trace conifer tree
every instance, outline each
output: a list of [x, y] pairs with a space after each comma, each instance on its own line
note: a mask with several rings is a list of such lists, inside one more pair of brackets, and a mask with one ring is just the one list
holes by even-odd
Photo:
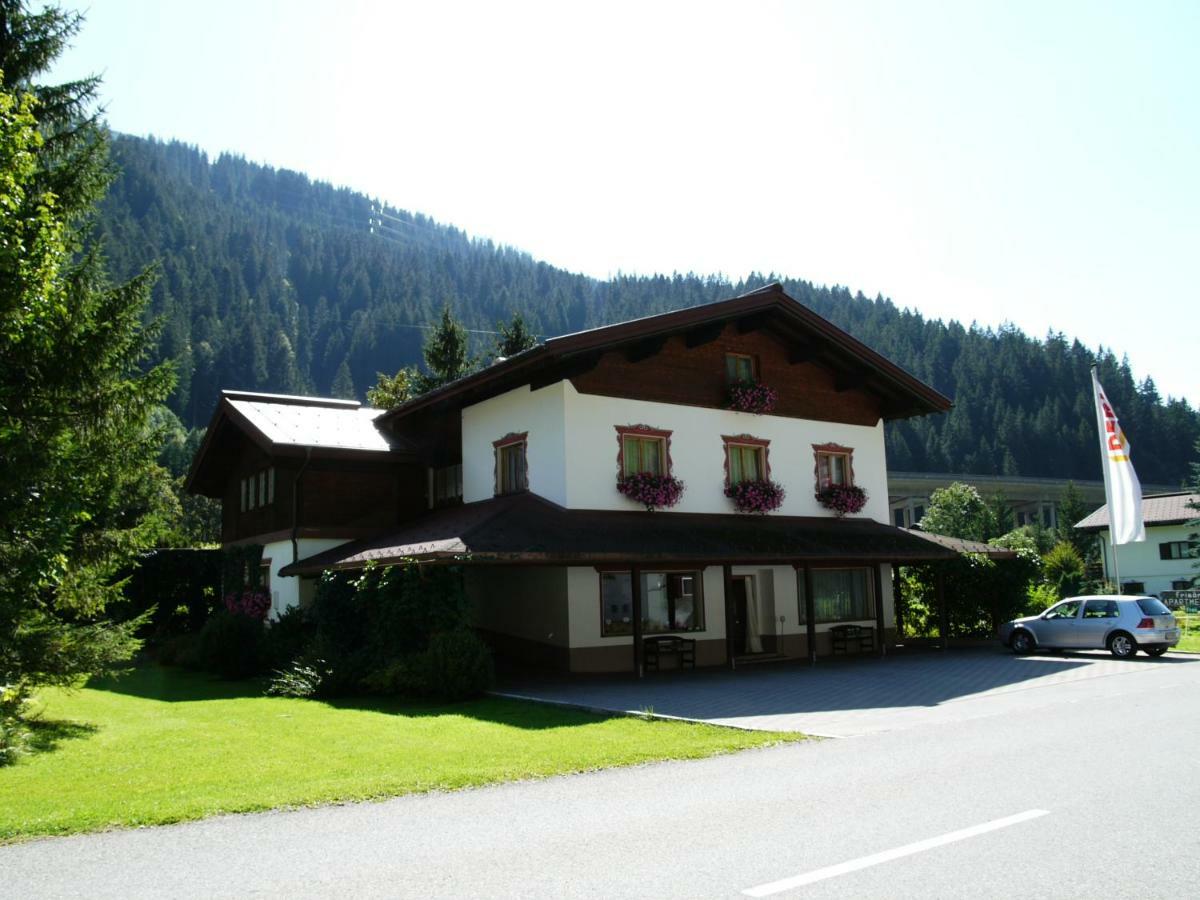
[[469, 373], [474, 366], [474, 360], [470, 357], [466, 331], [454, 317], [447, 304], [443, 309], [439, 323], [429, 335], [423, 347], [423, 355], [427, 371], [417, 375], [416, 388], [418, 393], [424, 393], [449, 383]]
[[348, 400], [353, 400], [357, 397], [348, 361], [344, 358], [336, 372], [331, 387], [331, 394], [336, 398]]
[[108, 280], [99, 250], [87, 242], [86, 220], [109, 179], [104, 153], [105, 135], [88, 111], [96, 83], [93, 79], [49, 88], [34, 84], [78, 27], [79, 17], [54, 8], [29, 16], [23, 3], [0, 0], [0, 409], [0, 701], [0, 719], [17, 713], [27, 693], [42, 684], [67, 684], [125, 662], [136, 649], [135, 622], [117, 626], [102, 620], [106, 603], [120, 596], [120, 574], [138, 551], [152, 545], [178, 511], [165, 470], [155, 464], [160, 441], [148, 418], [170, 393], [174, 378], [168, 363], [142, 370], [154, 334], [141, 320], [152, 280], [147, 273], [118, 286]]
[[497, 323], [498, 334], [493, 352], [494, 358], [507, 358], [537, 346], [538, 340], [529, 330], [524, 318], [520, 312], [515, 312], [509, 324]]
[[1075, 524], [1085, 518], [1090, 511], [1084, 503], [1081, 494], [1072, 480], [1068, 482], [1061, 495], [1058, 506], [1056, 536], [1057, 541], [1070, 543], [1083, 560], [1087, 560], [1089, 556], [1096, 553], [1095, 544], [1089, 535], [1076, 530]]

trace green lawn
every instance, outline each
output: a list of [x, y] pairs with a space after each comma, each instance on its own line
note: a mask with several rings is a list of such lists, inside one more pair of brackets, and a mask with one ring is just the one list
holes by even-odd
[[440, 706], [374, 699], [334, 703], [262, 697], [259, 683], [224, 682], [181, 670], [149, 667], [75, 692], [47, 691], [42, 698], [42, 721], [35, 733], [40, 750], [0, 770], [0, 840], [195, 819], [214, 814], [385, 797], [434, 789], [450, 789], [658, 760], [694, 758], [803, 738], [799, 735], [766, 733], [627, 717], [607, 717], [552, 706], [493, 698]]
[[1200, 653], [1200, 615], [1193, 614], [1188, 616], [1176, 615], [1176, 619], [1182, 630], [1180, 642], [1174, 649], [1182, 651]]

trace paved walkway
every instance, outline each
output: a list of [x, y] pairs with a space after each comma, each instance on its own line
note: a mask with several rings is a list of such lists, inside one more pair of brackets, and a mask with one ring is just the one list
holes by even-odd
[[502, 685], [498, 693], [616, 712], [641, 712], [759, 730], [786, 730], [833, 737], [847, 737], [1002, 714], [1107, 696], [1119, 696], [1135, 688], [1125, 680], [1166, 667], [1200, 664], [1200, 656], [1171, 653], [1159, 660], [1141, 656], [1122, 662], [1103, 652], [1018, 657], [996, 650], [988, 650], [822, 662], [813, 668], [795, 663], [741, 669], [652, 674], [641, 680], [610, 677], [518, 680]]

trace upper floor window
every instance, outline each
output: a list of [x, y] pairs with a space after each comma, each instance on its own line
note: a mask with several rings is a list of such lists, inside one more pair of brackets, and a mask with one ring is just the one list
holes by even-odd
[[615, 426], [618, 435], [619, 447], [618, 461], [621, 475], [626, 476], [638, 474], [666, 475], [670, 474], [669, 442], [671, 432], [652, 428], [642, 425], [635, 426]]
[[754, 438], [747, 435], [733, 436], [722, 436], [725, 443], [727, 487], [750, 481], [764, 481], [769, 479], [768, 447], [770, 441]]
[[527, 433], [513, 433], [494, 442], [495, 456], [495, 494], [500, 495], [528, 490], [527, 456], [526, 458]]
[[1191, 544], [1187, 541], [1160, 542], [1159, 547], [1160, 560], [1171, 560], [1188, 559], [1191, 554]]
[[836, 485], [854, 485], [852, 462], [853, 449], [835, 444], [826, 444], [822, 445], [814, 445], [816, 485], [818, 491]]
[[261, 470], [254, 474], [242, 479], [240, 483], [240, 511], [246, 511], [264, 507], [273, 503], [275, 494], [275, 471], [272, 466]]
[[757, 367], [755, 357], [744, 354], [726, 354], [725, 358], [726, 364], [726, 379], [728, 384], [749, 384], [757, 381]]

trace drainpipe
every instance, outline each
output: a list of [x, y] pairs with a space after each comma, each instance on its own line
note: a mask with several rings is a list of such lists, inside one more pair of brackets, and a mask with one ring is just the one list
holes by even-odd
[[292, 555], [292, 564], [298, 563], [298, 535], [299, 529], [298, 518], [300, 494], [301, 480], [311, 460], [312, 447], [306, 447], [306, 453], [304, 462], [294, 478], [292, 500], [292, 526], [291, 533]]

